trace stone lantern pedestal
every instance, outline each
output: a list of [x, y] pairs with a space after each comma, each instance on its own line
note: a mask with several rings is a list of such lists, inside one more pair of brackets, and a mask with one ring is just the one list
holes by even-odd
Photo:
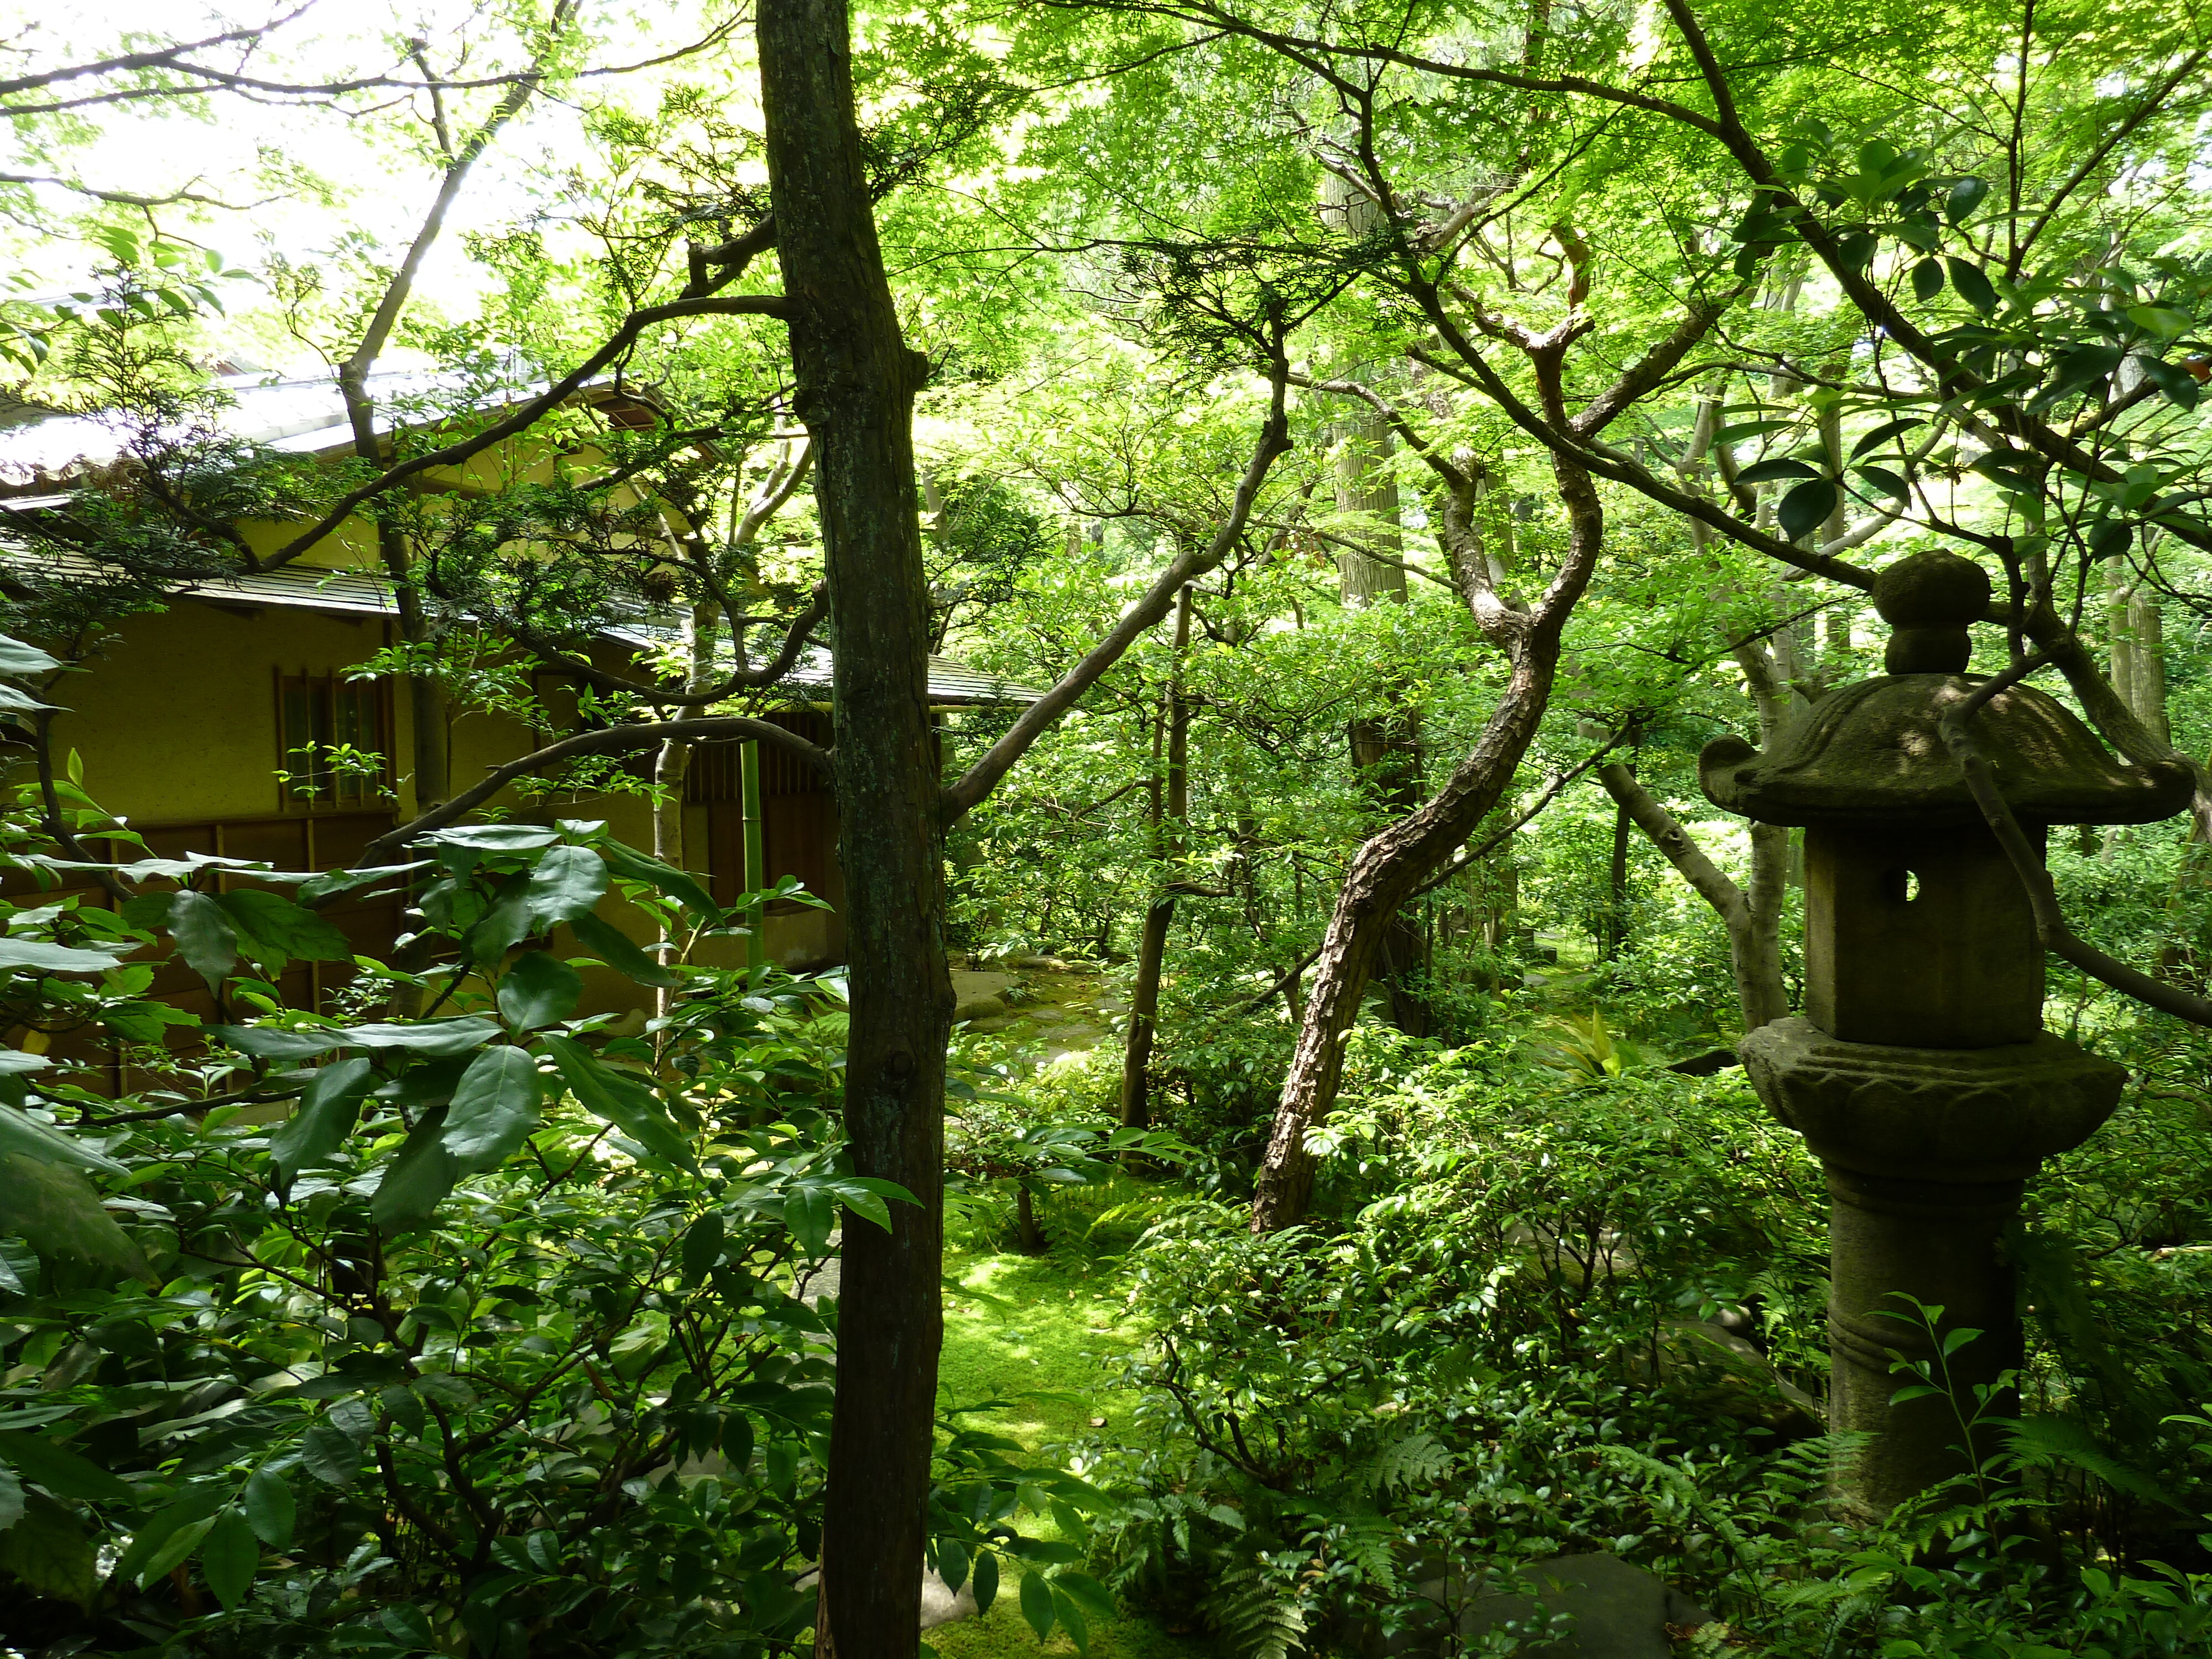
[[[1750, 1032], [1741, 1050], [1760, 1099], [1822, 1159], [1832, 1195], [1831, 1426], [1874, 1437], [1837, 1494], [1850, 1508], [1876, 1514], [1967, 1466], [1959, 1415], [2022, 1355], [2014, 1279], [1999, 1242], [2039, 1163], [2084, 1140], [2116, 1108], [2126, 1073], [2041, 1029], [2045, 961], [2024, 890], [1973, 804], [1937, 727], [1945, 711], [1973, 691], [1967, 627], [1987, 606], [1990, 587], [1979, 567], [1949, 554], [1924, 552], [1898, 562], [1881, 575], [1875, 602], [1894, 629], [1886, 676], [1838, 689], [1811, 707], [1762, 754], [1738, 738], [1718, 739], [1700, 755], [1701, 784], [1715, 804], [1762, 822], [1806, 828], [1806, 1013]], [[2010, 807], [2034, 838], [2053, 823], [2141, 823], [2171, 816], [2188, 802], [2187, 770], [2126, 766], [2051, 696], [2017, 686], [1989, 701], [1972, 725]], [[1963, 1328], [1982, 1333], [1942, 1359], [1955, 1395], [1891, 1404], [1894, 1391], [1914, 1382], [1891, 1357], [1936, 1364], [1942, 1335]], [[1924, 1329], [1905, 1297], [1943, 1310], [1936, 1335]]]

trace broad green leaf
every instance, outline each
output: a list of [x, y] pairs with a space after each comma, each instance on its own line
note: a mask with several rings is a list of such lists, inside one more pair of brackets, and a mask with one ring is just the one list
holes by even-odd
[[339, 1034], [344, 1046], [413, 1051], [431, 1057], [447, 1057], [465, 1054], [497, 1038], [501, 1034], [498, 1025], [481, 1018], [459, 1018], [418, 1024], [372, 1024], [348, 1028]]
[[43, 1162], [64, 1164], [110, 1175], [127, 1174], [127, 1166], [86, 1146], [58, 1127], [45, 1123], [13, 1107], [0, 1104], [0, 1154], [18, 1153]]
[[44, 973], [83, 973], [104, 971], [121, 965], [124, 955], [107, 950], [70, 947], [33, 939], [0, 937], [0, 970], [27, 969]]
[[234, 969], [239, 957], [238, 943], [227, 913], [217, 901], [205, 894], [188, 890], [177, 892], [172, 902], [167, 924], [187, 963], [204, 979], [211, 993], [219, 993], [222, 981]]
[[329, 872], [315, 875], [299, 889], [299, 900], [303, 906], [310, 906], [389, 880], [396, 883], [410, 873], [429, 867], [429, 860], [419, 860], [402, 865]]
[[318, 1070], [295, 1111], [270, 1137], [270, 1152], [277, 1172], [277, 1191], [283, 1196], [301, 1171], [328, 1162], [354, 1128], [362, 1103], [375, 1079], [370, 1060], [355, 1056]]
[[129, 1485], [106, 1469], [38, 1434], [17, 1431], [0, 1432], [0, 1462], [12, 1468], [22, 1480], [43, 1488], [58, 1498], [128, 1504], [137, 1495]]
[[26, 1498], [21, 1481], [13, 1469], [0, 1463], [0, 1532], [3, 1532], [22, 1518], [26, 1511]]
[[718, 920], [722, 914], [709, 893], [691, 874], [617, 842], [609, 842], [599, 846], [606, 861], [620, 877], [654, 889], [708, 920]]
[[1923, 420], [1913, 416], [1883, 422], [1860, 437], [1852, 447], [1850, 458], [1855, 460], [1906, 432], [1926, 423]]
[[2202, 388], [2190, 372], [2179, 365], [2157, 359], [2138, 359], [2147, 377], [2153, 381], [2169, 399], [2183, 409], [2193, 409], [2202, 394]]
[[97, 1593], [100, 1581], [94, 1547], [69, 1509], [38, 1493], [26, 1496], [24, 1517], [0, 1534], [0, 1573], [18, 1581], [18, 1591], [89, 1607]]
[[46, 1069], [52, 1062], [46, 1056], [16, 1049], [0, 1049], [0, 1077]]
[[447, 1197], [462, 1172], [443, 1143], [442, 1129], [447, 1110], [435, 1107], [421, 1116], [382, 1177], [371, 1200], [370, 1213], [374, 1224], [386, 1235], [408, 1231], [428, 1224], [438, 1204]]
[[379, 1623], [389, 1637], [410, 1650], [434, 1650], [436, 1644], [427, 1616], [421, 1608], [407, 1603], [393, 1603], [379, 1610]]
[[999, 1584], [1000, 1571], [996, 1554], [986, 1552], [977, 1557], [973, 1565], [974, 1593], [980, 1613], [988, 1613], [995, 1598]]
[[1810, 479], [1820, 476], [1815, 469], [1802, 462], [1788, 459], [1778, 459], [1763, 462], [1741, 471], [1738, 475], [1738, 482], [1753, 483], [1786, 479]]
[[710, 1210], [698, 1218], [686, 1232], [681, 1248], [681, 1261], [684, 1281], [695, 1284], [703, 1279], [719, 1261], [726, 1237], [726, 1225], [721, 1213]]
[[1994, 312], [1997, 304], [1997, 295], [1989, 279], [1978, 266], [1969, 261], [1950, 257], [1946, 262], [1953, 289], [1976, 310], [1985, 315]]
[[258, 889], [245, 889], [222, 896], [219, 901], [242, 941], [262, 948], [253, 953], [311, 961], [348, 961], [353, 954], [349, 942], [340, 930], [323, 918], [279, 895]]
[[1785, 495], [1778, 507], [1777, 520], [1784, 534], [1793, 540], [1814, 533], [1834, 510], [1840, 495], [1836, 483], [1826, 478], [1816, 478], [1799, 485]]
[[544, 932], [593, 909], [608, 886], [609, 872], [606, 861], [592, 848], [565, 844], [549, 848], [529, 877], [523, 899], [532, 933]]
[[1118, 1611], [1112, 1595], [1100, 1582], [1080, 1573], [1062, 1571], [1053, 1580], [1054, 1589], [1069, 1596], [1088, 1613], [1101, 1621], [1111, 1621]]
[[807, 1256], [818, 1258], [826, 1252], [829, 1237], [836, 1224], [836, 1204], [832, 1194], [820, 1187], [805, 1187], [789, 1193], [784, 1203], [784, 1223]]
[[248, 1479], [243, 1492], [243, 1512], [256, 1537], [272, 1550], [283, 1551], [289, 1547], [295, 1522], [296, 1502], [288, 1481], [272, 1469], [263, 1468]]
[[98, 1193], [76, 1169], [17, 1153], [0, 1154], [0, 1217], [5, 1217], [9, 1231], [33, 1243], [43, 1255], [61, 1255], [152, 1282], [159, 1282], [140, 1250], [103, 1208]]
[[313, 1478], [341, 1491], [353, 1483], [360, 1471], [362, 1453], [353, 1439], [325, 1418], [312, 1423], [301, 1438], [301, 1465]]
[[656, 963], [640, 945], [597, 915], [587, 912], [574, 917], [569, 925], [581, 945], [611, 968], [640, 984], [654, 987], [670, 987], [679, 983], [678, 978]]
[[115, 1565], [114, 1573], [119, 1582], [144, 1583], [158, 1575], [149, 1571], [158, 1557], [165, 1553], [180, 1534], [189, 1533], [189, 1539], [161, 1571], [188, 1554], [229, 1496], [227, 1483], [210, 1480], [190, 1485], [173, 1500], [134, 1529], [131, 1542]]
[[1055, 1614], [1049, 1588], [1041, 1572], [1030, 1571], [1024, 1575], [1020, 1583], [1019, 1603], [1022, 1613], [1041, 1644], [1047, 1638], [1054, 1625]]
[[0, 681], [0, 712], [15, 712], [27, 714], [55, 707], [34, 698], [15, 686]]
[[2125, 355], [2124, 348], [2114, 346], [2081, 345], [2066, 353], [2055, 363], [2044, 399], [2052, 401], [2075, 392], [2087, 391], [2107, 380], [2118, 368]]
[[1900, 501], [1910, 500], [1910, 491], [1907, 481], [1899, 474], [1889, 469], [1866, 463], [1855, 469], [1859, 477], [1879, 492]]
[[1989, 186], [1984, 179], [1971, 176], [1956, 179], [1947, 193], [1943, 209], [1945, 219], [1953, 225], [1960, 224], [1971, 215], [1988, 193]]
[[1087, 1654], [1088, 1631], [1087, 1623], [1078, 1604], [1061, 1589], [1055, 1580], [1050, 1587], [1054, 1613], [1079, 1654]]
[[2186, 333], [2191, 326], [2190, 319], [2183, 313], [2169, 307], [2147, 305], [2129, 307], [2125, 315], [2139, 327], [2163, 342], [2171, 342]]
[[343, 1032], [336, 1027], [292, 1029], [270, 1024], [244, 1026], [215, 1024], [205, 1028], [210, 1039], [259, 1059], [290, 1061], [307, 1060], [330, 1052], [343, 1044]]
[[544, 951], [531, 951], [520, 956], [507, 969], [498, 984], [497, 1000], [501, 1015], [514, 1026], [526, 1031], [573, 1018], [583, 988], [580, 975], [567, 963]]
[[541, 826], [515, 823], [490, 823], [449, 828], [422, 837], [417, 844], [438, 844], [488, 851], [526, 851], [551, 845], [562, 839], [558, 831]]
[[957, 1593], [969, 1577], [969, 1562], [966, 1547], [957, 1540], [945, 1538], [938, 1546], [939, 1576], [948, 1589]]
[[665, 1107], [643, 1081], [617, 1073], [604, 1065], [574, 1039], [550, 1035], [543, 1040], [545, 1051], [553, 1058], [570, 1093], [584, 1109], [611, 1123], [645, 1150], [669, 1164], [696, 1174], [697, 1168], [690, 1143], [668, 1117]]
[[538, 1126], [540, 1091], [535, 1058], [526, 1050], [514, 1046], [496, 1046], [486, 1049], [471, 1062], [453, 1094], [441, 1130], [444, 1146], [462, 1174], [490, 1169], [503, 1162]]
[[1916, 297], [1923, 302], [1931, 301], [1942, 291], [1945, 281], [1943, 268], [1940, 261], [1933, 258], [1926, 258], [1916, 263], [1911, 270], [1911, 283]]
[[497, 963], [513, 947], [533, 931], [528, 902], [529, 877], [520, 872], [506, 878], [486, 910], [467, 931], [463, 942], [470, 959], [481, 966]]
[[62, 665], [58, 660], [40, 649], [13, 638], [0, 635], [0, 675], [18, 676], [50, 672]]
[[200, 1557], [201, 1570], [210, 1589], [226, 1609], [234, 1609], [248, 1593], [259, 1565], [259, 1547], [246, 1516], [234, 1510], [219, 1516], [203, 1541]]
[[1733, 444], [1771, 433], [1790, 429], [1797, 423], [1794, 419], [1775, 418], [1754, 420], [1721, 427], [1714, 434], [1713, 442], [1717, 446]]

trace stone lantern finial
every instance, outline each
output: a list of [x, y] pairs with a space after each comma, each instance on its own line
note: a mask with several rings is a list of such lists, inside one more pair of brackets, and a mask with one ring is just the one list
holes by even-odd
[[[1718, 738], [1699, 755], [1700, 784], [1714, 804], [1759, 822], [1804, 828], [1805, 1013], [1749, 1032], [1741, 1049], [1760, 1098], [1825, 1164], [1832, 1204], [1830, 1423], [1872, 1436], [1869, 1455], [1839, 1486], [1850, 1506], [1876, 1513], [1970, 1464], [1951, 1403], [1928, 1398], [1893, 1407], [1894, 1356], [1945, 1370], [1966, 1403], [2021, 1362], [2022, 1334], [2001, 1237], [2039, 1161], [2084, 1140], [2117, 1106], [2126, 1073], [2043, 1029], [2044, 952], [2022, 882], [1985, 823], [1941, 731], [1942, 719], [1984, 682], [1965, 672], [1992, 586], [1978, 564], [1953, 554], [1928, 550], [1896, 562], [1878, 576], [1875, 604], [1893, 629], [1884, 675], [1835, 689], [1807, 708], [1761, 752], [1738, 738]], [[2036, 845], [2053, 823], [2140, 823], [2170, 817], [2188, 804], [2192, 780], [2181, 764], [2131, 765], [2109, 752], [2077, 716], [2044, 691], [2014, 684], [1980, 707], [1972, 727], [2008, 805]], [[1975, 1327], [1983, 1334], [1951, 1352], [1911, 1323], [1901, 1295], [1943, 1310], [1942, 1328]]]

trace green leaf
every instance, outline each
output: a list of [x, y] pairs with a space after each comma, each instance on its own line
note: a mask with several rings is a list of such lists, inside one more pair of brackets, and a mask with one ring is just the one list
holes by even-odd
[[38, 1435], [17, 1431], [0, 1432], [0, 1459], [24, 1480], [58, 1498], [129, 1504], [137, 1496], [130, 1486], [106, 1468]]
[[1923, 302], [1931, 301], [1942, 292], [1945, 281], [1943, 268], [1940, 261], [1933, 258], [1926, 258], [1916, 263], [1911, 270], [1911, 283], [1916, 297]]
[[420, 838], [416, 844], [447, 846], [485, 851], [526, 851], [550, 846], [562, 839], [558, 831], [541, 826], [514, 823], [489, 823], [449, 828]]
[[362, 1103], [375, 1079], [370, 1060], [356, 1056], [319, 1069], [294, 1114], [270, 1135], [270, 1152], [277, 1172], [277, 1192], [283, 1196], [301, 1171], [327, 1163], [354, 1128]]
[[1793, 540], [1814, 532], [1835, 509], [1840, 493], [1833, 481], [1818, 477], [1795, 488], [1784, 496], [1778, 508], [1778, 521], [1784, 535]]
[[1021, 1611], [1041, 1644], [1047, 1638], [1053, 1626], [1055, 1613], [1048, 1586], [1041, 1573], [1032, 1571], [1024, 1575], [1020, 1583], [1019, 1601]]
[[353, 954], [349, 941], [336, 926], [279, 895], [258, 889], [245, 889], [220, 896], [219, 902], [241, 939], [250, 946], [260, 946], [252, 954], [310, 961], [349, 961]]
[[353, 1439], [326, 1418], [312, 1423], [301, 1438], [301, 1464], [312, 1477], [332, 1487], [342, 1490], [351, 1485], [359, 1474], [362, 1454]]
[[386, 1235], [409, 1231], [428, 1224], [438, 1204], [447, 1197], [462, 1172], [443, 1144], [442, 1131], [447, 1109], [434, 1107], [418, 1119], [397, 1156], [386, 1170], [371, 1200], [370, 1213], [374, 1224]]
[[22, 1518], [26, 1511], [26, 1498], [21, 1484], [14, 1470], [0, 1464], [0, 1532], [3, 1532]]
[[1859, 438], [1851, 447], [1850, 459], [1855, 460], [1905, 433], [1926, 423], [1919, 417], [1907, 417], [1883, 422]]
[[2171, 342], [2186, 333], [2191, 326], [2191, 319], [2184, 313], [2170, 307], [2147, 305], [2129, 307], [2125, 314], [2138, 328], [2163, 342]]
[[1729, 445], [1775, 432], [1790, 429], [1797, 423], [1793, 418], [1760, 419], [1724, 426], [1716, 431], [1712, 441], [1717, 446]]
[[2194, 408], [2202, 392], [2201, 386], [2188, 371], [2179, 365], [2155, 359], [2140, 359], [2146, 377], [2154, 383], [2171, 401], [2185, 410]]
[[1737, 481], [1747, 484], [1785, 479], [1810, 479], [1820, 476], [1815, 469], [1803, 462], [1787, 459], [1778, 459], [1759, 463], [1740, 471]]
[[973, 1566], [974, 1594], [980, 1613], [988, 1613], [994, 1600], [999, 1585], [1000, 1571], [996, 1554], [987, 1553], [977, 1556]]
[[540, 1091], [535, 1058], [520, 1047], [501, 1046], [487, 1048], [471, 1062], [453, 1092], [442, 1129], [443, 1146], [463, 1174], [497, 1167], [538, 1126]]
[[410, 1650], [434, 1649], [434, 1641], [427, 1616], [421, 1608], [407, 1603], [394, 1603], [380, 1609], [379, 1621], [387, 1635]]
[[250, 1477], [243, 1491], [243, 1510], [255, 1536], [272, 1550], [283, 1551], [289, 1547], [295, 1522], [297, 1503], [288, 1482], [272, 1469], [263, 1468]]
[[72, 1514], [62, 1505], [42, 1495], [32, 1494], [26, 1498], [24, 1517], [0, 1534], [0, 1575], [10, 1576], [29, 1594], [88, 1607], [95, 1598], [100, 1583], [94, 1547]]
[[1900, 501], [1909, 501], [1910, 490], [1907, 481], [1899, 474], [1889, 469], [1867, 463], [1855, 469], [1859, 477], [1881, 493]]
[[234, 1610], [249, 1592], [259, 1565], [259, 1547], [246, 1516], [234, 1510], [221, 1516], [207, 1534], [201, 1548], [200, 1565], [208, 1587], [227, 1610]]
[[1063, 1592], [1055, 1580], [1051, 1586], [1052, 1598], [1055, 1613], [1079, 1654], [1087, 1654], [1088, 1632], [1087, 1621], [1076, 1602]]
[[87, 1146], [58, 1128], [44, 1123], [12, 1106], [0, 1105], [0, 1154], [19, 1153], [42, 1162], [64, 1164], [109, 1175], [127, 1174], [127, 1166]]
[[178, 891], [173, 900], [167, 924], [187, 963], [204, 979], [211, 994], [219, 994], [222, 982], [235, 966], [239, 955], [238, 942], [226, 912], [215, 898], [192, 890]]
[[965, 1547], [955, 1538], [940, 1540], [938, 1547], [938, 1575], [948, 1589], [957, 1593], [967, 1579], [969, 1571], [969, 1559]]
[[1072, 1598], [1091, 1616], [1103, 1622], [1113, 1620], [1118, 1612], [1112, 1595], [1098, 1581], [1080, 1573], [1063, 1571], [1054, 1576], [1054, 1588]]
[[0, 711], [30, 714], [56, 707], [33, 698], [19, 688], [0, 681]]
[[606, 890], [610, 876], [605, 860], [592, 848], [565, 844], [549, 848], [530, 875], [523, 900], [533, 932], [542, 932], [593, 909]]
[[122, 964], [124, 956], [108, 950], [73, 948], [33, 939], [0, 937], [0, 969], [27, 969], [45, 973], [83, 973], [105, 971]]
[[16, 676], [46, 672], [62, 666], [58, 660], [39, 648], [8, 636], [0, 635], [0, 675]]
[[1952, 185], [1947, 194], [1943, 208], [1944, 216], [1950, 224], [1958, 225], [1969, 217], [1988, 193], [1989, 186], [1982, 179], [1969, 176], [1958, 179]]
[[689, 873], [617, 842], [610, 841], [601, 844], [600, 851], [617, 875], [663, 893], [709, 921], [720, 920], [722, 913], [706, 888]]
[[356, 891], [386, 880], [396, 883], [410, 873], [429, 867], [429, 860], [419, 860], [403, 865], [326, 872], [316, 875], [298, 890], [299, 901], [304, 906]]
[[347, 1028], [316, 1027], [293, 1029], [266, 1024], [244, 1027], [215, 1024], [206, 1028], [211, 1038], [258, 1058], [285, 1060], [308, 1060], [342, 1047], [410, 1050], [434, 1058], [459, 1056], [477, 1049], [503, 1035], [496, 1024], [480, 1018], [465, 1017], [417, 1024], [373, 1024]]
[[530, 951], [518, 957], [507, 969], [498, 984], [497, 1000], [501, 1015], [514, 1027], [526, 1031], [572, 1018], [581, 996], [582, 978], [571, 965], [544, 951]]
[[1998, 297], [1990, 280], [1978, 266], [1968, 261], [1955, 258], [1948, 258], [1946, 264], [1954, 289], [1977, 311], [1986, 316], [1996, 308]]
[[2121, 346], [2081, 345], [2067, 352], [2057, 359], [2042, 401], [2048, 402], [2099, 386], [2108, 380], [2118, 368], [2126, 354]]
[[543, 1039], [544, 1049], [555, 1060], [571, 1094], [584, 1109], [611, 1123], [644, 1150], [668, 1164], [696, 1174], [698, 1169], [689, 1142], [667, 1115], [665, 1107], [645, 1082], [608, 1068], [574, 1039], [550, 1035]]
[[42, 1255], [61, 1255], [152, 1282], [160, 1282], [143, 1255], [103, 1207], [98, 1193], [76, 1169], [16, 1153], [0, 1155], [0, 1216], [5, 1216], [9, 1231], [34, 1243]]
[[726, 1239], [726, 1224], [720, 1212], [709, 1211], [701, 1216], [685, 1233], [681, 1249], [682, 1273], [686, 1283], [696, 1284], [705, 1279], [719, 1261]]
[[809, 1187], [794, 1190], [787, 1196], [784, 1205], [784, 1224], [809, 1257], [819, 1257], [826, 1252], [829, 1236], [835, 1227], [836, 1206], [833, 1196], [823, 1188]]
[[580, 944], [605, 963], [637, 983], [653, 987], [672, 987], [680, 982], [678, 977], [655, 962], [641, 946], [596, 914], [586, 913], [575, 916], [569, 924]]

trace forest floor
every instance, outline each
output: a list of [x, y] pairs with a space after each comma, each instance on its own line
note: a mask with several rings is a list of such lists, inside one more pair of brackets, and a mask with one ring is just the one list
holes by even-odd
[[[1111, 1358], [1140, 1340], [1112, 1261], [1088, 1259], [1073, 1239], [1046, 1256], [994, 1253], [980, 1243], [947, 1249], [945, 1344], [939, 1370], [940, 1394], [954, 1404], [996, 1399], [1010, 1403], [967, 1419], [1039, 1454], [1126, 1429], [1132, 1397], [1110, 1387]], [[929, 1631], [926, 1638], [942, 1659], [1026, 1659], [1040, 1654], [1073, 1654], [1073, 1645], [1061, 1631], [1041, 1646], [1019, 1611], [1018, 1582], [1009, 1575], [988, 1614]], [[1114, 1621], [1092, 1626], [1088, 1650], [1095, 1659], [1209, 1659], [1216, 1650], [1200, 1635], [1174, 1631], [1139, 1612], [1127, 1611]], [[1048, 1538], [1059, 1536], [1050, 1517], [1023, 1516], [1022, 1526]]]

